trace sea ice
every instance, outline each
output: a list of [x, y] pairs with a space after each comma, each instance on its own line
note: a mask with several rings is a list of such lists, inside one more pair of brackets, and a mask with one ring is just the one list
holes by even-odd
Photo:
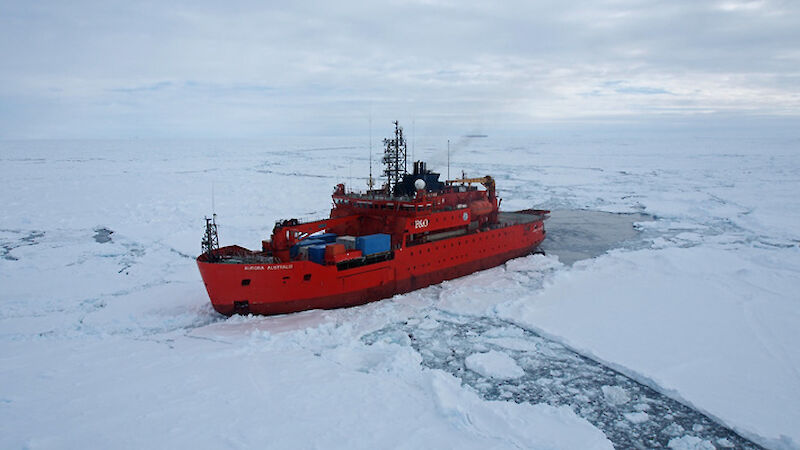
[[673, 449], [678, 450], [714, 450], [715, 448], [713, 444], [707, 440], [703, 440], [694, 436], [686, 435], [682, 437], [670, 440], [668, 446]]
[[[413, 318], [424, 328], [443, 322], [431, 312], [451, 313], [462, 322], [499, 317], [553, 338], [691, 404], [772, 448], [796, 448], [800, 438], [800, 351], [798, 334], [800, 267], [797, 226], [800, 221], [800, 156], [793, 140], [770, 135], [743, 140], [721, 132], [713, 137], [669, 135], [602, 138], [580, 135], [517, 140], [488, 139], [457, 155], [454, 165], [470, 174], [495, 174], [505, 207], [641, 213], [655, 219], [638, 225], [643, 242], [632, 232], [616, 252], [600, 245], [560, 256], [554, 252], [514, 260], [507, 265], [364, 307], [270, 318], [218, 316], [211, 308], [195, 264], [204, 215], [217, 212], [222, 243], [258, 247], [278, 218], [322, 218], [330, 209], [330, 190], [352, 166], [352, 173], [368, 173], [367, 140], [346, 137], [233, 141], [0, 141], [0, 204], [0, 411], [0, 447], [152, 447], [296, 447], [383, 448], [387, 446], [489, 448], [509, 447], [585, 448], [611, 445], [595, 427], [561, 409], [475, 399], [454, 380], [444, 381], [417, 361], [442, 350], [440, 341], [426, 354], [414, 352], [414, 332], [393, 335], [385, 345], [369, 349], [357, 343], [362, 335]], [[558, 367], [562, 352], [547, 345], [525, 345], [518, 336], [486, 335], [469, 352], [532, 351]], [[538, 361], [530, 367], [547, 375], [549, 394], [558, 399], [565, 374]], [[512, 396], [525, 381], [520, 378], [485, 378], [486, 392], [505, 382]], [[488, 374], [517, 375], [523, 369], [507, 362], [485, 365]], [[680, 437], [688, 431], [674, 423], [674, 444], [708, 444]], [[660, 422], [654, 407], [644, 424], [621, 421], [631, 428]], [[440, 141], [419, 139], [419, 149], [441, 148]], [[555, 243], [560, 227], [555, 217], [549, 230]], [[476, 426], [462, 425], [470, 417], [477, 417]], [[600, 390], [588, 399], [604, 401]], [[584, 226], [578, 239], [591, 238]], [[351, 184], [365, 187], [364, 176]]]
[[[501, 316], [515, 323], [545, 332], [548, 336], [559, 336], [572, 347], [626, 369], [642, 381], [675, 391], [686, 400], [732, 425], [776, 439], [786, 434], [797, 441], [800, 431], [795, 425], [800, 419], [800, 410], [794, 406], [800, 402], [800, 348], [795, 345], [799, 337], [795, 321], [800, 307], [795, 294], [800, 272], [800, 251], [769, 249], [740, 244], [733, 247], [706, 244], [689, 248], [669, 247], [658, 250], [613, 252], [588, 263], [576, 265], [575, 269], [556, 273], [544, 289], [528, 298], [511, 301], [497, 308]], [[784, 254], [780, 264], [773, 259], [776, 250]], [[764, 408], [764, 399], [769, 399], [770, 407]]]
[[639, 424], [640, 423], [646, 422], [649, 418], [648, 414], [644, 412], [635, 412], [633, 413], [625, 413], [624, 416], [627, 420], [633, 423]]
[[630, 401], [630, 397], [625, 390], [617, 386], [602, 386], [603, 395], [605, 399], [609, 404], [615, 405], [622, 405]]
[[501, 379], [510, 379], [522, 377], [526, 373], [514, 360], [504, 353], [493, 350], [487, 352], [473, 354], [467, 357], [465, 361], [467, 368], [488, 378]]
[[502, 447], [519, 448], [603, 449], [614, 448], [601, 432], [576, 416], [569, 407], [554, 407], [543, 405], [519, 404], [507, 401], [483, 401], [475, 394], [461, 387], [458, 380], [441, 371], [435, 371], [431, 380], [437, 404], [443, 416], [447, 418], [459, 429], [497, 440]]

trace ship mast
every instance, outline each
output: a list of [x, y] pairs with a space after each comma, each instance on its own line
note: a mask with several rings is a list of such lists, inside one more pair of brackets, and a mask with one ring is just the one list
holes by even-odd
[[217, 260], [218, 257], [215, 252], [219, 250], [219, 240], [217, 226], [215, 219], [216, 219], [216, 214], [212, 214], [212, 218], [205, 217], [206, 225], [206, 229], [201, 244], [202, 252], [206, 254], [209, 262], [213, 262]]
[[375, 183], [374, 182], [372, 168], [372, 128], [371, 130], [372, 120], [371, 114], [370, 112], [369, 121], [369, 178], [367, 183], [369, 191], [372, 191]]
[[407, 155], [406, 141], [403, 136], [403, 130], [398, 121], [394, 121], [395, 127], [395, 137], [392, 139], [384, 139], [384, 143], [385, 147], [383, 161], [385, 165], [384, 175], [387, 177], [387, 182], [385, 187], [390, 195], [394, 195], [395, 189], [400, 182], [403, 175], [407, 173], [407, 168], [406, 153]]

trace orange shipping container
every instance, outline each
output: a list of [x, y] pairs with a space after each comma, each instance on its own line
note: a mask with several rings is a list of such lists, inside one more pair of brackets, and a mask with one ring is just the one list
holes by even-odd
[[346, 254], [346, 249], [344, 244], [328, 244], [325, 248], [325, 262], [334, 262], [336, 256]]

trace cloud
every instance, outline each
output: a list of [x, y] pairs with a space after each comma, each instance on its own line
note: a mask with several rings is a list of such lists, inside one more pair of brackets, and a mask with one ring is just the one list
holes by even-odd
[[150, 91], [156, 91], [165, 89], [173, 86], [173, 83], [168, 81], [163, 81], [144, 85], [129, 87], [122, 87], [114, 88], [110, 89], [111, 92], [134, 93], [138, 93]]
[[712, 113], [797, 116], [800, 109], [800, 58], [800, 24], [797, 2], [772, 0], [711, 2], [622, 0], [562, 2], [551, 1], [463, 2], [396, 0], [388, 3], [358, 2], [151, 2], [10, 2], [0, 16], [0, 103], [0, 136], [48, 137], [130, 135], [249, 136], [308, 133], [359, 132], [370, 109], [376, 121], [411, 118], [430, 130], [521, 129], [552, 121], [620, 120], [631, 121]]

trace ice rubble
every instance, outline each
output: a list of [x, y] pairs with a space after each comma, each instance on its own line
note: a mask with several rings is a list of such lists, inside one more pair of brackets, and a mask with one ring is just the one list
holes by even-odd
[[511, 358], [504, 353], [492, 350], [484, 353], [476, 353], [469, 356], [465, 360], [467, 368], [476, 372], [485, 377], [497, 379], [508, 379], [519, 378], [525, 374], [524, 370]]
[[[411, 346], [422, 358], [422, 365], [435, 370], [443, 370], [457, 377], [484, 399], [568, 407], [597, 427], [611, 440], [616, 448], [653, 448], [666, 447], [671, 439], [685, 435], [688, 429], [694, 436], [710, 441], [723, 441], [742, 449], [756, 449], [761, 448], [700, 413], [622, 374], [574, 352], [556, 342], [543, 338], [535, 333], [489, 316], [468, 316], [428, 308], [424, 322], [436, 321], [437, 328], [419, 327], [420, 321], [413, 319], [391, 324], [361, 337], [365, 343], [400, 343]], [[500, 378], [484, 375], [469, 368], [467, 358], [489, 352], [504, 354], [503, 359], [512, 359], [525, 374], [514, 378]]]

